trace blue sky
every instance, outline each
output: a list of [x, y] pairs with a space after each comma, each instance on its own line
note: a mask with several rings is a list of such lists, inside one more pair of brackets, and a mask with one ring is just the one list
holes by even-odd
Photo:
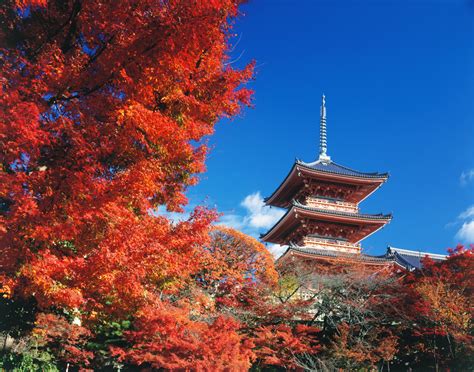
[[369, 254], [382, 254], [388, 244], [403, 248], [441, 253], [461, 240], [474, 240], [474, 196], [474, 4], [464, 1], [290, 1], [251, 1], [242, 7], [243, 16], [237, 21], [235, 29], [239, 41], [232, 54], [237, 67], [255, 58], [257, 64], [256, 79], [250, 85], [255, 91], [255, 106], [232, 121], [220, 121], [210, 142], [213, 149], [207, 162], [208, 168], [199, 185], [188, 191], [191, 205], [206, 203], [224, 213], [223, 221], [256, 236], [280, 216], [281, 212], [262, 207], [260, 196], [269, 196], [290, 170], [295, 158], [310, 162], [317, 157], [320, 95], [325, 92], [327, 99], [328, 153], [334, 161], [361, 171], [389, 171], [390, 180], [360, 206], [365, 213], [393, 212], [392, 223], [362, 242], [364, 249]]

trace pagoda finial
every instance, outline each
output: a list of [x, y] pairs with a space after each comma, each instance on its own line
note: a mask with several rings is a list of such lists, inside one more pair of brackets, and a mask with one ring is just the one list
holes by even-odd
[[326, 111], [325, 100], [325, 96], [323, 93], [322, 98], [320, 113], [320, 141], [319, 160], [323, 162], [329, 162], [330, 158], [327, 154], [327, 142], [326, 119]]

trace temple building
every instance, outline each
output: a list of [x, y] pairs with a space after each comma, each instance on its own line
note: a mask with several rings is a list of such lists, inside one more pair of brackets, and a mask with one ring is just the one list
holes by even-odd
[[361, 250], [361, 241], [386, 226], [392, 219], [391, 214], [367, 214], [360, 211], [360, 203], [372, 194], [388, 180], [388, 173], [364, 173], [335, 163], [327, 153], [326, 112], [325, 96], [323, 94], [320, 115], [320, 143], [319, 156], [316, 161], [308, 163], [296, 160], [287, 176], [270, 197], [264, 199], [267, 205], [288, 209], [282, 218], [267, 232], [261, 236], [263, 241], [289, 247], [279, 259], [279, 263], [299, 258], [331, 261], [339, 259], [361, 262], [365, 265], [385, 266], [395, 264], [410, 270], [420, 267], [422, 258], [427, 255], [435, 260], [444, 260], [445, 256], [400, 249], [389, 246], [386, 253], [380, 256], [365, 255]]

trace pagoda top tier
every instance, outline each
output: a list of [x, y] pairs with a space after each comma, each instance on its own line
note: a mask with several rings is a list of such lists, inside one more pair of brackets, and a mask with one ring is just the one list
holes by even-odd
[[321, 107], [319, 157], [316, 161], [309, 163], [298, 160], [296, 160], [293, 166], [285, 179], [269, 198], [264, 199], [267, 204], [279, 207], [288, 208], [292, 200], [301, 200], [309, 196], [338, 199], [339, 200], [358, 204], [384, 183], [389, 177], [388, 173], [379, 173], [377, 172], [369, 173], [358, 171], [336, 163], [327, 155], [327, 138], [325, 97], [323, 94]]
[[388, 180], [388, 173], [363, 173], [338, 164], [332, 161], [327, 161], [323, 162], [319, 160], [312, 163], [307, 163], [297, 160], [296, 161], [285, 179], [270, 197], [266, 198], [265, 202], [269, 205], [285, 208], [289, 206], [292, 200], [298, 200], [302, 196], [317, 196], [336, 199], [354, 203], [359, 203], [367, 197]]

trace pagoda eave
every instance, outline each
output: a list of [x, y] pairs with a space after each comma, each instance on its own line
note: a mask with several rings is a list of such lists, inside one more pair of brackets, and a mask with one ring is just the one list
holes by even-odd
[[396, 263], [394, 259], [386, 255], [382, 256], [372, 256], [360, 253], [357, 254], [343, 253], [331, 251], [326, 251], [296, 246], [292, 245], [278, 258], [276, 263], [277, 265], [281, 264], [285, 261], [297, 258], [307, 259], [313, 261], [323, 261], [338, 264], [344, 263], [349, 264], [362, 264], [365, 266], [371, 266], [386, 267]]
[[291, 234], [298, 229], [305, 228], [309, 225], [320, 223], [328, 225], [343, 227], [347, 230], [349, 229], [347, 240], [352, 243], [356, 243], [380, 229], [391, 220], [391, 215], [370, 215], [323, 210], [311, 208], [296, 204], [293, 204], [286, 214], [265, 234], [261, 236], [261, 239], [267, 242], [278, 244], [285, 244], [289, 243], [288, 239]]
[[[355, 174], [344, 173], [344, 169], [350, 169], [337, 165], [338, 168], [341, 168], [341, 171], [322, 170], [313, 168], [311, 165], [298, 160], [297, 159], [296, 164], [300, 169], [302, 171], [306, 171], [310, 174], [326, 176], [332, 180], [347, 180], [348, 182], [363, 183], [383, 183], [388, 180], [389, 174], [387, 173], [364, 173], [350, 170]], [[336, 165], [333, 161], [331, 164]]]
[[297, 161], [293, 166], [285, 179], [270, 197], [266, 198], [265, 202], [269, 205], [286, 208], [298, 192], [312, 182], [320, 182], [344, 185], [350, 185], [356, 188], [356, 190], [348, 201], [355, 202], [360, 202], [372, 193], [384, 183], [387, 179], [389, 175], [381, 174], [366, 176], [357, 176], [325, 171], [317, 170], [310, 167], [301, 162]]
[[445, 255], [395, 248], [389, 245], [384, 255], [375, 256], [362, 253], [350, 253], [324, 250], [311, 247], [303, 247], [291, 244], [286, 250], [276, 261], [276, 265], [285, 265], [287, 261], [302, 260], [312, 265], [322, 264], [335, 265], [339, 267], [344, 265], [361, 264], [365, 267], [398, 267], [404, 270], [412, 271], [423, 267], [423, 259], [427, 257], [436, 262], [444, 261], [448, 256]]

